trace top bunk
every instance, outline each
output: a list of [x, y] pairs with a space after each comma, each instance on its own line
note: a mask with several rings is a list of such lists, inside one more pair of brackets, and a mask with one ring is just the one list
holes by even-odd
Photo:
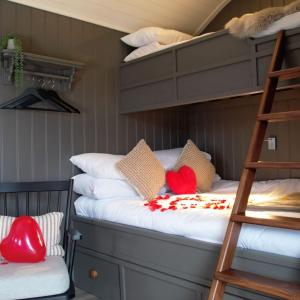
[[[121, 65], [120, 70], [120, 113], [138, 112], [203, 102], [220, 99], [243, 96], [257, 93], [261, 93], [272, 55], [276, 39], [276, 34], [261, 38], [252, 39], [238, 39], [229, 34], [226, 29], [218, 32], [203, 36], [137, 59]], [[286, 31], [286, 58], [283, 64], [283, 68], [290, 68], [300, 65], [300, 28]], [[300, 87], [300, 82], [297, 78], [280, 82], [279, 89], [287, 89]]]

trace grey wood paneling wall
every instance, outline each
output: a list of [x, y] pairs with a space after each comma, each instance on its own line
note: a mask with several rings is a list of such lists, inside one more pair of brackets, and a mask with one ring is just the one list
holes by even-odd
[[[258, 103], [260, 95], [224, 100], [193, 105], [189, 109], [189, 129], [190, 137], [204, 150], [212, 154], [214, 163], [218, 172], [224, 178], [238, 180], [245, 159], [250, 138], [254, 124], [255, 117], [258, 107]], [[299, 137], [300, 127], [300, 121], [293, 121], [284, 123], [274, 123], [269, 126], [266, 137], [275, 135], [278, 140], [278, 147], [277, 151], [268, 151], [266, 142], [261, 157], [262, 160], [281, 161], [300, 161], [300, 141]], [[283, 111], [300, 109], [299, 99], [300, 95], [300, 90], [294, 90], [278, 93], [274, 107], [274, 111]], [[287, 170], [266, 170], [257, 172], [257, 179], [266, 179], [300, 177], [300, 172]]]
[[[196, 140], [198, 144], [212, 154], [218, 172], [226, 179], [239, 179], [243, 163], [245, 159], [248, 145], [253, 126], [258, 103], [260, 96], [250, 96], [195, 105], [190, 108], [189, 119], [189, 132], [191, 137]], [[272, 124], [269, 128], [267, 136], [274, 135], [278, 137], [278, 150], [274, 152], [267, 150], [265, 144], [261, 159], [269, 160], [296, 161], [300, 161], [300, 144], [299, 140], [300, 122], [289, 122], [287, 123]], [[272, 6], [281, 6], [293, 2], [293, 0], [232, 0], [212, 22], [206, 27], [205, 32], [217, 31], [224, 28], [224, 26], [231, 18]], [[300, 108], [299, 98], [300, 92], [295, 90], [277, 94], [277, 100], [274, 110], [279, 111], [291, 110]], [[256, 174], [258, 179], [269, 179], [278, 178], [299, 177], [300, 173], [296, 171], [284, 170], [275, 170], [271, 171], [260, 171]]]
[[[0, 181], [48, 180], [69, 178], [74, 170], [69, 162], [69, 157], [73, 154], [85, 152], [96, 152], [125, 153], [133, 147], [140, 138], [144, 137], [153, 149], [159, 149], [179, 146], [184, 144], [187, 131], [185, 127], [184, 116], [179, 109], [145, 113], [123, 116], [118, 114], [118, 66], [128, 50], [119, 42], [123, 33], [77, 20], [0, 0], [0, 34], [8, 32], [14, 32], [19, 34], [23, 41], [25, 51], [62, 58], [81, 61], [86, 63], [86, 67], [79, 73], [80, 77], [71, 92], [64, 93], [65, 99], [81, 110], [82, 114], [76, 115], [47, 112], [11, 111], [0, 111]], [[12, 86], [0, 84], [0, 103], [23, 92]]]
[[[68, 160], [71, 155], [84, 152], [96, 152], [125, 153], [133, 147], [140, 138], [144, 137], [153, 149], [159, 149], [182, 146], [189, 135], [203, 149], [212, 153], [218, 171], [225, 179], [238, 179], [246, 151], [259, 97], [257, 96], [211, 102], [173, 109], [126, 115], [119, 115], [118, 110], [118, 67], [127, 50], [119, 41], [123, 33], [69, 18], [11, 3], [6, 0], [0, 0], [0, 34], [7, 32], [16, 32], [22, 36], [25, 51], [81, 61], [87, 63], [71, 93], [64, 93], [65, 98], [81, 110], [81, 115], [22, 111], [0, 111], [0, 181], [47, 180], [68, 178], [74, 171]], [[299, 160], [299, 123], [273, 124], [268, 134], [276, 134], [279, 139], [278, 152], [263, 151], [266, 159]], [[207, 31], [220, 29], [231, 17], [272, 5], [281, 5], [284, 1], [233, 0], [213, 22], [208, 26]], [[276, 109], [290, 109], [298, 107], [299, 91], [281, 93]], [[0, 84], [0, 103], [22, 92], [12, 86]], [[295, 171], [274, 171], [260, 173], [259, 178], [299, 176]]]
[[252, 13], [259, 10], [267, 7], [278, 6], [282, 6], [290, 3], [295, 0], [232, 0], [216, 17], [206, 28], [205, 31], [206, 32], [216, 31], [224, 28], [224, 26], [230, 19], [234, 17], [238, 17], [246, 13]]

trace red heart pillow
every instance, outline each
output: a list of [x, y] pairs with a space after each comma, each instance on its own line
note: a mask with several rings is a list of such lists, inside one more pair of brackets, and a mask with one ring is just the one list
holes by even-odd
[[40, 228], [38, 224], [32, 217], [28, 216], [22, 216], [17, 218], [16, 218], [12, 224], [10, 231], [7, 237], [3, 239], [0, 245], [0, 251], [3, 257], [8, 261], [18, 263], [33, 263], [43, 261], [46, 254], [46, 249], [42, 233]]
[[176, 194], [192, 194], [196, 193], [197, 184], [196, 175], [193, 169], [189, 167], [184, 165], [177, 172], [175, 171], [168, 171], [166, 174], [166, 181], [168, 185], [172, 192]]

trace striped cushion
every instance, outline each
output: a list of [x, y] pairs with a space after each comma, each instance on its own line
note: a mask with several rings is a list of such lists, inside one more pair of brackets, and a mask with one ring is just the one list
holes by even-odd
[[[64, 256], [64, 250], [60, 244], [61, 235], [60, 232], [60, 228], [62, 221], [63, 217], [63, 213], [59, 212], [54, 212], [39, 216], [32, 217], [36, 220], [40, 227], [43, 235], [47, 250], [47, 256]], [[4, 216], [0, 216], [0, 241], [8, 235], [10, 228], [12, 224], [15, 219], [15, 217]]]

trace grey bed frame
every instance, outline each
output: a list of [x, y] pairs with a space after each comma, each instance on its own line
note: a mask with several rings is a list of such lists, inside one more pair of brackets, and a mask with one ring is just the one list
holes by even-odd
[[[74, 216], [74, 225], [82, 234], [83, 238], [78, 244], [75, 265], [75, 283], [81, 288], [105, 300], [194, 300], [207, 299], [210, 284], [220, 248], [219, 245], [115, 223]], [[189, 104], [199, 102], [260, 92], [274, 47], [275, 36], [254, 40], [239, 40], [232, 37], [225, 30], [205, 37], [188, 42], [122, 65], [120, 72], [120, 111], [124, 113], [135, 112]], [[238, 249], [233, 266], [244, 270], [280, 279], [297, 281], [300, 277], [300, 259], [260, 252]], [[287, 31], [287, 58], [284, 63], [289, 67], [300, 65], [300, 29]], [[229, 287], [226, 291], [225, 300], [249, 299], [258, 300], [273, 299], [262, 295]], [[283, 82], [282, 89], [299, 86], [297, 81]]]
[[[241, 40], [234, 37], [224, 30], [157, 52], [121, 65], [120, 70], [119, 97], [121, 113], [129, 113], [184, 105], [252, 94], [261, 92], [270, 62], [276, 39], [276, 34], [262, 38]], [[285, 66], [292, 67], [300, 65], [300, 27], [286, 32], [287, 37]], [[292, 88], [299, 85], [299, 80], [290, 80], [281, 83], [280, 89]]]
[[[96, 220], [78, 216], [73, 217], [74, 226], [82, 233], [83, 238], [78, 244], [75, 262], [75, 279], [76, 285], [102, 299], [109, 300], [194, 300], [206, 299], [219, 251], [221, 246], [214, 244], [195, 240], [179, 236], [172, 235], [106, 221]], [[257, 251], [238, 249], [234, 263], [235, 268], [240, 268], [247, 271], [280, 279], [297, 281], [300, 277], [300, 259]], [[272, 298], [250, 292], [228, 287], [226, 291], [225, 299], [230, 300], [244, 299], [263, 300]], [[90, 277], [90, 271], [96, 271], [98, 275], [95, 279]]]

